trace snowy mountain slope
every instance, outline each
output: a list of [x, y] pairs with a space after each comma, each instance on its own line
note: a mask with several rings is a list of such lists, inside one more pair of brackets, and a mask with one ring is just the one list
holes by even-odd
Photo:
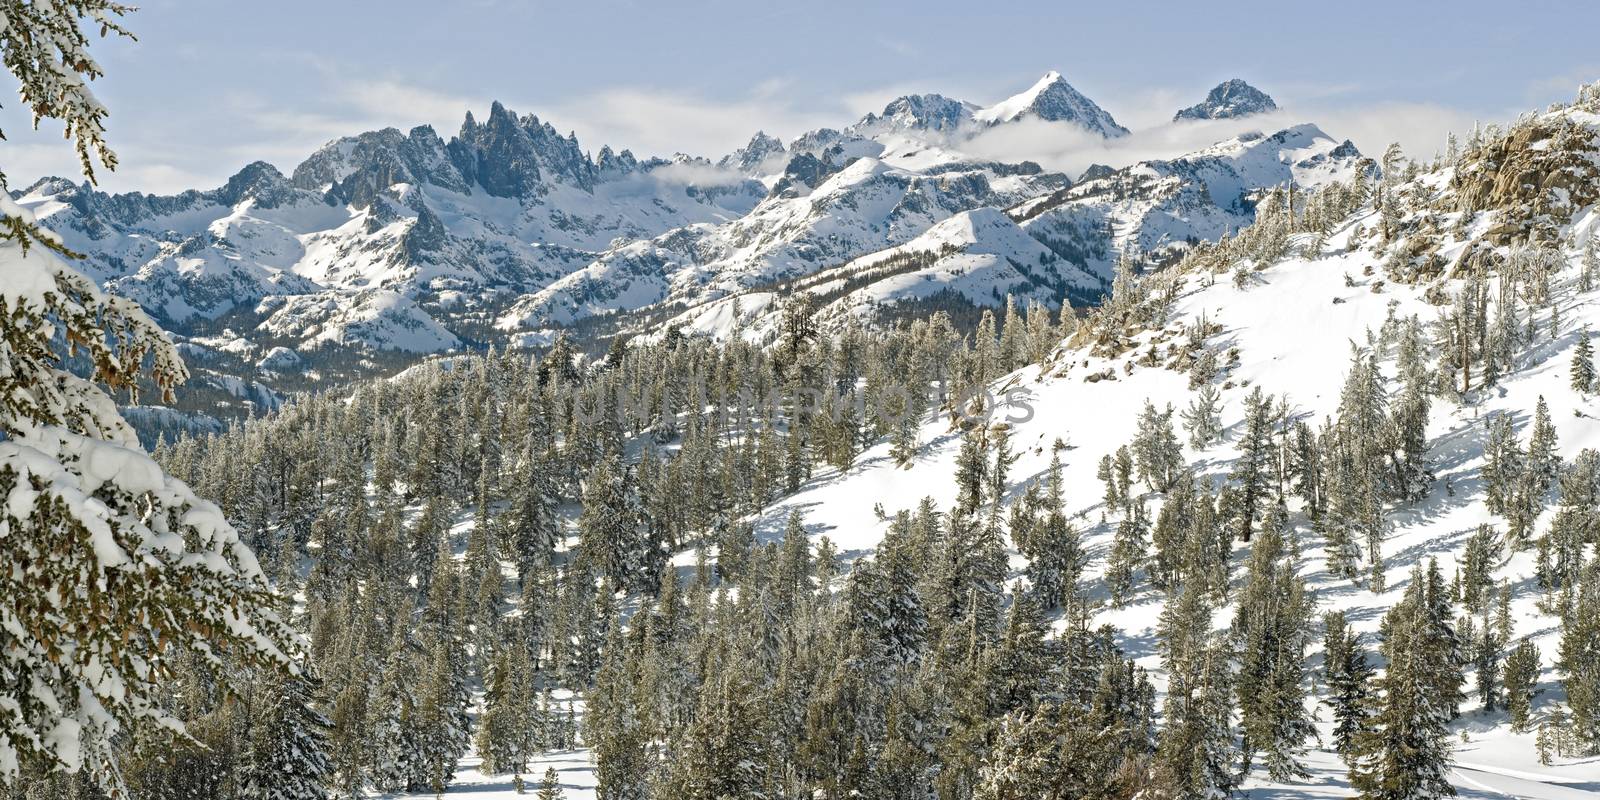
[[[1142, 163], [1010, 208], [1010, 217], [992, 209], [979, 209], [941, 222], [916, 239], [800, 278], [761, 285], [691, 304], [654, 330], [680, 325], [686, 331], [722, 338], [731, 333], [736, 300], [743, 335], [755, 342], [769, 339], [780, 315], [778, 297], [804, 290], [818, 300], [818, 322], [831, 331], [844, 324], [880, 322], [897, 304], [946, 292], [976, 306], [998, 306], [1009, 293], [1024, 307], [1031, 299], [1054, 308], [1066, 297], [1081, 305], [1093, 304], [1108, 290], [1112, 267], [1121, 249], [1133, 247], [1158, 259], [1181, 252], [1193, 240], [1214, 240], [1251, 222], [1257, 192], [1287, 183], [1311, 189], [1351, 178], [1365, 161], [1348, 143], [1337, 144], [1314, 126], [1302, 125], [1267, 136], [1252, 132], [1178, 159]], [[933, 264], [911, 263], [910, 254], [941, 254]]]
[[870, 113], [853, 125], [844, 130], [845, 136], [875, 138], [886, 134], [912, 132], [937, 133], [950, 135], [969, 132], [979, 108], [972, 103], [956, 100], [937, 94], [923, 94], [902, 96], [888, 103], [880, 114]]
[[1073, 266], [1030, 235], [1004, 213], [994, 208], [977, 208], [945, 219], [910, 241], [774, 287], [735, 293], [688, 309], [659, 326], [659, 331], [676, 326], [685, 332], [723, 339], [737, 328], [752, 342], [767, 343], [774, 340], [782, 313], [774, 299], [801, 293], [810, 295], [818, 325], [826, 331], [879, 323], [900, 304], [949, 294], [981, 307], [1002, 304], [1008, 296], [1024, 307], [1032, 301], [1048, 308], [1058, 307], [1063, 298], [1074, 297], [1085, 303], [1108, 290], [1104, 281]]
[[1190, 240], [1215, 240], [1236, 231], [1253, 220], [1256, 192], [1283, 184], [1310, 189], [1349, 179], [1359, 170], [1371, 170], [1370, 163], [1349, 141], [1338, 143], [1314, 125], [1302, 124], [1269, 135], [1247, 133], [1176, 159], [1146, 161], [1085, 181], [1051, 197], [1013, 209], [1029, 232], [1097, 274], [1108, 277], [1117, 252], [1128, 247], [1158, 257], [1184, 247]]
[[647, 242], [632, 242], [610, 251], [591, 264], [510, 307], [497, 324], [508, 330], [564, 325], [587, 317], [664, 303], [691, 303], [802, 275], [911, 240], [936, 223], [962, 211], [987, 206], [1006, 206], [1066, 186], [1065, 176], [1033, 170], [999, 170], [993, 165], [962, 165], [928, 175], [899, 168], [877, 159], [856, 159], [802, 195], [771, 195], [749, 214], [720, 226], [697, 225], [674, 230]]
[[[312, 371], [330, 360], [346, 367], [317, 373], [328, 379], [440, 349], [546, 342], [554, 327], [641, 309], [650, 322], [739, 293], [757, 292], [908, 243], [952, 215], [981, 208], [1007, 209], [1060, 260], [1045, 271], [981, 270], [958, 282], [953, 294], [976, 306], [1002, 303], [1006, 292], [1056, 303], [1069, 293], [1080, 303], [1096, 301], [1117, 249], [1133, 241], [1157, 249], [1192, 237], [1216, 238], [1250, 219], [1249, 193], [1307, 169], [1213, 170], [1156, 164], [1089, 182], [1068, 206], [1070, 180], [1030, 162], [1002, 163], [963, 152], [972, 136], [1025, 120], [1074, 123], [1111, 137], [1124, 130], [1103, 110], [1051, 72], [1026, 91], [987, 108], [935, 94], [902, 96], [843, 130], [820, 129], [785, 144], [763, 132], [718, 162], [687, 156], [642, 159], [604, 147], [593, 157], [547, 122], [494, 104], [482, 119], [469, 114], [456, 135], [445, 139], [428, 126], [367, 132], [329, 142], [285, 175], [267, 163], [252, 163], [219, 188], [170, 196], [110, 195], [54, 178], [15, 195], [86, 257], [85, 269], [109, 288], [135, 299], [198, 354], [225, 328], [249, 343], [254, 355], [211, 353], [205, 359], [217, 376], [292, 391], [287, 372], [256, 370], [253, 361], [275, 346], [296, 350]], [[921, 288], [945, 288], [950, 276], [927, 273], [847, 298], [828, 317], [866, 319], [872, 309], [919, 297]], [[1035, 244], [1019, 240], [1010, 262], [1038, 265]], [[388, 291], [406, 302], [372, 302]]]
[[[1173, 305], [1157, 326], [1115, 331], [1087, 324], [1046, 362], [1021, 369], [991, 386], [1001, 403], [991, 420], [1005, 424], [1019, 459], [1010, 469], [1009, 498], [1044, 478], [1055, 442], [1062, 441], [1067, 502], [1088, 539], [1091, 593], [1101, 604], [1096, 619], [1119, 627], [1119, 643], [1166, 686], [1154, 642], [1164, 597], [1141, 575], [1137, 592], [1123, 608], [1111, 607], [1101, 581], [1117, 519], [1101, 504], [1098, 458], [1131, 440], [1143, 401], [1184, 407], [1195, 394], [1185, 373], [1191, 329], [1224, 366], [1212, 382], [1223, 398], [1224, 440], [1208, 447], [1184, 447], [1184, 456], [1207, 484], [1220, 485], [1239, 458], [1244, 398], [1253, 389], [1284, 395], [1290, 417], [1316, 425], [1336, 411], [1352, 346], [1379, 343], [1381, 370], [1394, 377], [1394, 342], [1380, 332], [1414, 314], [1426, 325], [1445, 313], [1466, 272], [1414, 271], [1415, 263], [1465, 264], [1506, 258], [1532, 245], [1555, 254], [1548, 282], [1561, 323], [1542, 310], [1534, 315], [1535, 337], [1493, 388], [1476, 388], [1461, 402], [1444, 392], [1435, 398], [1426, 433], [1431, 484], [1420, 501], [1389, 505], [1383, 548], [1387, 588], [1378, 593], [1329, 573], [1320, 538], [1294, 500], [1289, 523], [1320, 611], [1344, 610], [1371, 647], [1381, 618], [1405, 592], [1411, 567], [1437, 557], [1447, 576], [1464, 560], [1465, 541], [1482, 523], [1503, 531], [1505, 521], [1486, 507], [1483, 478], [1487, 428], [1507, 416], [1526, 440], [1532, 407], [1548, 401], [1562, 459], [1570, 463], [1582, 449], [1600, 447], [1600, 397], [1572, 390], [1568, 365], [1581, 329], [1600, 326], [1600, 285], [1584, 289], [1582, 253], [1600, 240], [1600, 96], [1593, 109], [1548, 114], [1494, 142], [1387, 188], [1408, 203], [1391, 244], [1373, 238], [1384, 221], [1369, 203], [1323, 232], [1291, 235], [1288, 255], [1259, 262], [1248, 255], [1222, 265], [1195, 258], [1146, 281], [1152, 291], [1173, 286]], [[941, 417], [922, 426], [922, 453], [908, 469], [897, 468], [885, 442], [870, 448], [847, 471], [822, 471], [797, 494], [775, 503], [753, 518], [763, 541], [780, 539], [790, 510], [800, 510], [812, 538], [829, 537], [846, 561], [871, 557], [888, 524], [878, 512], [913, 507], [926, 495], [947, 509], [954, 500], [958, 433]], [[1503, 710], [1487, 711], [1473, 699], [1453, 726], [1455, 763], [1447, 776], [1460, 797], [1571, 800], [1600, 792], [1592, 758], [1558, 756], [1540, 765], [1532, 733], [1512, 733]], [[1532, 714], [1540, 722], [1565, 699], [1554, 657], [1560, 623], [1540, 608], [1534, 552], [1521, 549], [1495, 565], [1493, 577], [1516, 591], [1509, 610], [1516, 637], [1535, 643], [1542, 657]], [[1354, 796], [1343, 762], [1327, 749], [1330, 725], [1322, 709], [1321, 744], [1308, 754], [1304, 780], [1278, 784], [1255, 774], [1240, 789], [1246, 797], [1302, 800]], [[556, 768], [570, 798], [595, 796], [591, 751], [546, 753], [532, 767], [536, 775], [548, 764]], [[509, 782], [466, 770], [456, 791], [486, 800], [513, 796]], [[934, 226], [955, 242], [994, 215], [973, 211]], [[1549, 498], [1534, 530], [1548, 530], [1554, 507]], [[1234, 608], [1225, 605], [1212, 619], [1224, 628]], [[675, 563], [692, 572], [695, 555], [685, 551]], [[1235, 576], [1249, 546], [1234, 545]], [[1022, 559], [1013, 553], [1011, 580], [1016, 583]], [[1163, 498], [1150, 495], [1152, 517]]]

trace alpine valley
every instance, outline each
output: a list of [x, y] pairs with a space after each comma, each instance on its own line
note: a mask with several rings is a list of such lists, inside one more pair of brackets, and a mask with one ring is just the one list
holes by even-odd
[[[1600, 376], [1591, 332], [1600, 327], [1600, 81], [1511, 120], [1440, 132], [1436, 153], [1363, 152], [1238, 78], [1128, 125], [1052, 71], [1018, 94], [985, 105], [934, 94], [901, 95], [858, 119], [780, 139], [759, 130], [730, 154], [660, 157], [600, 146], [496, 102], [447, 138], [429, 126], [361, 132], [329, 142], [290, 169], [256, 160], [218, 187], [153, 197], [47, 177], [0, 196], [0, 800], [367, 800], [413, 798], [580, 800], [1592, 800], [1600, 791]], [[65, 127], [86, 176], [114, 165], [88, 31], [114, 37], [133, 10], [111, 0], [0, 0], [0, 54], [26, 112]], [[682, 52], [684, 20], [658, 18], [637, 55], [614, 39], [512, 54], [518, 66], [555, 53], [733, 73], [735, 56]], [[1361, 41], [1337, 46], [1391, 134], [1421, 137], [1386, 80], [1404, 62]], [[433, 57], [398, 35], [383, 54], [461, 69], [466, 83], [493, 82], [495, 52]], [[1181, 30], [1208, 52], [1284, 52], [1216, 25], [1210, 8]], [[477, 4], [436, 31], [451, 38], [521, 18], [506, 4]], [[1426, 84], [1505, 99], [1503, 64]], [[331, 12], [271, 50], [381, 25]], [[606, 100], [599, 69], [564, 72], [585, 102]], [[1187, 58], [1144, 48], [1122, 62], [1130, 71]], [[174, 31], [173, 4], [152, 4], [151, 39]], [[368, 38], [339, 56], [379, 73]], [[856, 53], [818, 48], [830, 69], [857, 69]], [[154, 64], [202, 57], [140, 45]], [[929, 57], [954, 66], [986, 60], [950, 49]], [[384, 9], [408, 26], [420, 13], [396, 1]], [[95, 49], [124, 66], [128, 42]], [[1349, 64], [1358, 44], [1379, 66]]]

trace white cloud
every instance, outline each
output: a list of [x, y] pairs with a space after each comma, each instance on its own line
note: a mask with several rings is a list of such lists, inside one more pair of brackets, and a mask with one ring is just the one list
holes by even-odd
[[1351, 139], [1362, 152], [1377, 158], [1390, 142], [1399, 142], [1408, 156], [1426, 159], [1443, 150], [1447, 134], [1453, 131], [1463, 138], [1479, 118], [1485, 123], [1510, 120], [1512, 113], [1484, 119], [1465, 111], [1435, 104], [1409, 103], [1384, 103], [1362, 106], [1289, 109], [1240, 119], [1174, 123], [1169, 120], [1175, 107], [1158, 92], [1152, 92], [1142, 116], [1152, 119], [1158, 106], [1165, 109], [1165, 119], [1146, 126], [1134, 126], [1129, 136], [1106, 140], [1071, 124], [1026, 120], [983, 132], [964, 148], [982, 157], [1000, 160], [1030, 160], [1074, 176], [1096, 162], [1119, 168], [1142, 160], [1170, 158], [1199, 150], [1249, 130], [1268, 134], [1297, 124], [1313, 123], [1334, 139]]
[[562, 130], [574, 129], [587, 149], [596, 150], [604, 143], [620, 150], [625, 147], [642, 156], [683, 152], [715, 158], [745, 144], [758, 129], [786, 140], [813, 128], [839, 124], [837, 114], [819, 109], [802, 109], [778, 92], [758, 92], [732, 100], [717, 100], [691, 94], [627, 87], [602, 90], [579, 101], [552, 105], [547, 116]]
[[1170, 122], [1135, 130], [1128, 136], [1106, 139], [1070, 123], [1027, 119], [996, 127], [980, 134], [962, 149], [984, 158], [1008, 161], [1032, 160], [1047, 168], [1075, 176], [1093, 164], [1121, 167], [1145, 160], [1173, 157], [1198, 150], [1250, 130], [1276, 131], [1290, 124], [1275, 114], [1242, 119], [1175, 123]]
[[1456, 108], [1427, 103], [1388, 102], [1362, 106], [1305, 109], [1293, 116], [1315, 122], [1333, 137], [1352, 140], [1362, 152], [1376, 159], [1391, 142], [1398, 142], [1408, 157], [1427, 159], [1444, 150], [1447, 136], [1452, 132], [1464, 139], [1476, 122], [1503, 122], [1513, 118], [1512, 113], [1487, 118]]

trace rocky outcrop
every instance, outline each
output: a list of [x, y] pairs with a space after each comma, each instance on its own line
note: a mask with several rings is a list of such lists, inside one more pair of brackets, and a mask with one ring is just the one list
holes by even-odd
[[1576, 118], [1577, 106], [1564, 113], [1526, 119], [1501, 136], [1495, 137], [1464, 154], [1452, 178], [1457, 210], [1465, 212], [1496, 211], [1500, 216], [1485, 237], [1499, 245], [1531, 238], [1548, 239], [1581, 208], [1600, 201], [1600, 131]]

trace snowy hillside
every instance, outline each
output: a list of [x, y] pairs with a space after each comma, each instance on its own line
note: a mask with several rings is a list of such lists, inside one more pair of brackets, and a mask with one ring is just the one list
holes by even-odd
[[[1548, 277], [1551, 307], [1527, 322], [1537, 335], [1493, 388], [1437, 400], [1426, 431], [1427, 464], [1434, 478], [1418, 501], [1390, 505], [1382, 546], [1386, 589], [1377, 593], [1330, 570], [1320, 537], [1302, 511], [1292, 505], [1290, 522], [1319, 611], [1341, 610], [1369, 640], [1376, 640], [1382, 614], [1401, 600], [1412, 568], [1437, 558], [1446, 575], [1459, 574], [1470, 536], [1484, 524], [1503, 532], [1506, 520], [1485, 505], [1485, 451], [1494, 422], [1508, 419], [1525, 440], [1536, 404], [1547, 403], [1564, 465], [1600, 444], [1600, 403], [1593, 391], [1575, 391], [1568, 371], [1574, 350], [1590, 330], [1600, 329], [1600, 287], [1592, 282], [1600, 236], [1595, 179], [1600, 160], [1600, 110], [1569, 109], [1528, 123], [1500, 152], [1482, 152], [1422, 176], [1401, 191], [1426, 195], [1426, 208], [1405, 220], [1414, 233], [1382, 251], [1365, 237], [1382, 223], [1370, 207], [1338, 225], [1323, 241], [1297, 235], [1286, 258], [1246, 269], [1238, 281], [1200, 269], [1174, 276], [1171, 311], [1160, 326], [1120, 340], [1087, 329], [1045, 363], [1025, 368], [994, 385], [995, 415], [1018, 453], [1008, 490], [1015, 496], [1046, 478], [1056, 442], [1063, 442], [1064, 484], [1075, 521], [1087, 530], [1092, 573], [1101, 579], [1117, 535], [1119, 514], [1101, 500], [1100, 459], [1135, 438], [1142, 405], [1187, 409], [1197, 395], [1185, 368], [1196, 330], [1205, 330], [1202, 348], [1219, 357], [1222, 441], [1207, 447], [1184, 446], [1183, 456], [1206, 486], [1222, 486], [1238, 464], [1247, 394], [1258, 389], [1283, 399], [1289, 419], [1317, 427], [1337, 414], [1354, 347], [1377, 352], [1383, 371], [1394, 379], [1395, 331], [1413, 315], [1426, 327], [1450, 311], [1447, 300], [1461, 287], [1461, 268], [1408, 286], [1385, 272], [1385, 250], [1404, 252], [1421, 236], [1442, 263], [1459, 264], [1469, 253], [1480, 259], [1495, 232], [1539, 221], [1538, 243], [1557, 258]], [[927, 495], [941, 508], [956, 502], [959, 437], [945, 419], [930, 422], [919, 433], [926, 449], [910, 468], [899, 468], [885, 443], [871, 448], [848, 471], [826, 473], [759, 516], [758, 536], [777, 537], [792, 510], [803, 514], [812, 537], [828, 537], [848, 557], [870, 556], [889, 524], [877, 512], [913, 509]], [[1533, 732], [1512, 733], [1503, 710], [1484, 711], [1470, 700], [1453, 728], [1459, 735], [1451, 781], [1465, 797], [1585, 798], [1600, 790], [1594, 759], [1570, 758], [1540, 765]], [[1512, 586], [1514, 629], [1546, 655], [1533, 705], [1536, 717], [1546, 718], [1563, 700], [1553, 658], [1560, 644], [1560, 622], [1542, 606], [1534, 551], [1522, 548], [1495, 565], [1492, 581]], [[1164, 597], [1139, 578], [1142, 587], [1120, 608], [1099, 588], [1097, 620], [1117, 626], [1120, 641], [1155, 675], [1162, 669], [1153, 646]], [[1478, 173], [1552, 152], [1538, 172], [1548, 190], [1530, 190], [1528, 203], [1437, 212], [1470, 202]], [[1251, 797], [1347, 796], [1343, 763], [1326, 754], [1313, 757], [1312, 777], [1305, 785], [1247, 784]], [[1550, 527], [1558, 508], [1549, 502], [1532, 527], [1541, 533]], [[1563, 203], [1573, 180], [1587, 187], [1582, 202]], [[1504, 243], [1493, 252], [1512, 259], [1515, 246]], [[1225, 607], [1216, 614], [1219, 626], [1232, 615]], [[1013, 571], [1025, 563], [1013, 553]]]
[[1262, 189], [1286, 185], [1312, 189], [1351, 179], [1358, 172], [1373, 167], [1349, 141], [1338, 142], [1308, 123], [1269, 134], [1248, 133], [1176, 159], [1147, 161], [1085, 181], [1057, 195], [1017, 207], [1014, 212], [1032, 234], [1067, 254], [1077, 252], [1084, 267], [1107, 277], [1118, 252], [1130, 247], [1158, 258], [1182, 250], [1195, 240], [1214, 241], [1252, 222], [1256, 195]]
[[979, 307], [1000, 304], [1009, 296], [1017, 304], [1057, 307], [1063, 298], [1074, 298], [1081, 303], [1097, 300], [1109, 287], [1103, 279], [1065, 261], [998, 209], [981, 208], [951, 216], [908, 242], [763, 290], [744, 291], [689, 308], [660, 327], [680, 326], [683, 332], [724, 339], [738, 328], [752, 342], [774, 342], [782, 313], [774, 300], [804, 293], [815, 308], [815, 319], [827, 331], [878, 324], [899, 305], [950, 294]]

